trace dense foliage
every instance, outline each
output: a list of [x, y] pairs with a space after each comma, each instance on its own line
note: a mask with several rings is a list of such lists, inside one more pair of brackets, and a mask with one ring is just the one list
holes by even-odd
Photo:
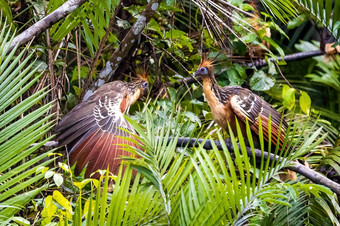
[[[114, 225], [150, 224], [165, 225], [275, 225], [340, 225], [339, 197], [329, 187], [312, 183], [310, 179], [298, 174], [297, 181], [282, 181], [279, 176], [290, 163], [297, 161], [322, 174], [336, 183], [340, 183], [340, 58], [338, 54], [340, 30], [340, 1], [324, 0], [260, 0], [226, 0], [215, 1], [205, 0], [161, 1], [157, 9], [130, 50], [122, 55], [123, 49], [121, 43], [147, 8], [148, 2], [143, 0], [121, 1], [103, 1], [89, 0], [26, 44], [9, 49], [14, 37], [67, 2], [62, 0], [38, 1], [18, 0], [8, 1], [0, 0], [1, 11], [0, 38], [0, 223], [16, 225], [81, 225], [105, 224]], [[100, 180], [84, 177], [84, 173], [74, 175], [74, 166], [69, 166], [65, 148], [53, 149], [48, 145], [53, 139], [53, 127], [68, 112], [81, 101], [86, 91], [93, 88], [106, 66], [116, 55], [123, 56], [110, 80], [130, 80], [138, 66], [148, 70], [151, 87], [148, 96], [131, 107], [127, 118], [134, 127], [143, 150], [126, 149], [144, 158], [123, 157], [124, 166], [116, 176], [103, 169]], [[253, 142], [249, 127], [247, 138], [238, 129], [238, 134], [226, 133], [212, 121], [212, 115], [204, 97], [200, 79], [193, 76], [204, 54], [215, 61], [215, 71], [219, 85], [239, 85], [253, 90], [285, 116], [290, 125], [285, 142], [291, 146], [292, 152], [283, 152], [265, 142], [261, 130], [258, 144]], [[198, 147], [178, 146], [178, 140], [184, 137], [220, 141], [223, 145], [219, 148], [213, 144], [209, 151], [202, 144]], [[321, 48], [327, 54], [301, 60], [297, 58], [287, 62], [282, 59], [292, 53], [317, 51]], [[264, 155], [268, 151], [279, 156], [281, 160], [272, 161]], [[234, 148], [223, 144], [226, 137]], [[326, 52], [326, 44], [333, 48]], [[256, 157], [256, 149], [261, 155]]]

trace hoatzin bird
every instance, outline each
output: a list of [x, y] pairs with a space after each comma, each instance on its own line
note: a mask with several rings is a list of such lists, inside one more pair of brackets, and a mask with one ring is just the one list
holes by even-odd
[[[285, 139], [285, 131], [288, 126], [287, 122], [283, 119], [281, 115], [264, 100], [260, 97], [252, 92], [248, 89], [237, 86], [232, 86], [220, 87], [216, 80], [214, 75], [212, 61], [207, 60], [203, 60], [199, 66], [195, 74], [197, 76], [202, 76], [203, 82], [203, 92], [211, 109], [214, 121], [226, 131], [228, 132], [228, 122], [234, 135], [237, 136], [236, 118], [238, 120], [242, 133], [247, 138], [246, 129], [246, 120], [248, 120], [249, 125], [255, 139], [259, 132], [259, 116], [260, 116], [262, 125], [264, 138], [268, 143], [268, 125], [269, 115], [271, 118], [271, 141], [275, 146], [278, 139], [281, 148]], [[295, 176], [289, 176], [284, 179], [291, 179], [295, 180]], [[281, 118], [282, 120], [282, 124], [280, 128]], [[281, 129], [280, 135], [278, 134]]]
[[[148, 89], [148, 84], [146, 72], [137, 72], [137, 79], [130, 82], [119, 81], [115, 81], [104, 85], [94, 92], [89, 98], [78, 105], [69, 112], [62, 120], [56, 128], [58, 145], [66, 145], [68, 149], [70, 163], [71, 167], [76, 162], [76, 173], [81, 172], [83, 168], [87, 165], [85, 176], [89, 178], [91, 174], [99, 169], [107, 169], [108, 166], [110, 171], [114, 173], [118, 169], [121, 162], [120, 156], [125, 155], [130, 155], [129, 151], [124, 151], [122, 144], [137, 147], [135, 143], [126, 140], [120, 137], [127, 137], [134, 138], [128, 132], [135, 133], [134, 128], [123, 116], [128, 110], [131, 105], [135, 103], [142, 93]], [[95, 177], [100, 176], [96, 173]]]

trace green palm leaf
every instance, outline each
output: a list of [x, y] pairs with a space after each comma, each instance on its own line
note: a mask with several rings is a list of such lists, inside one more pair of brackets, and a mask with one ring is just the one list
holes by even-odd
[[[5, 24], [0, 24], [1, 31], [0, 36], [1, 43], [0, 50], [0, 126], [1, 133], [0, 138], [0, 222], [9, 219], [17, 213], [22, 207], [28, 203], [38, 194], [48, 187], [38, 182], [45, 176], [38, 169], [51, 163], [53, 159], [38, 163], [43, 159], [49, 155], [52, 151], [38, 155], [33, 153], [39, 149], [43, 144], [50, 139], [43, 139], [47, 132], [52, 126], [51, 116], [44, 117], [52, 107], [52, 104], [48, 104], [28, 113], [28, 110], [40, 102], [47, 93], [46, 88], [42, 89], [31, 96], [24, 98], [23, 95], [40, 77], [34, 77], [37, 69], [33, 67], [34, 62], [28, 63], [32, 58], [33, 53], [28, 55], [25, 60], [19, 63], [27, 48], [20, 51], [19, 55], [15, 57], [16, 47], [10, 53], [4, 44], [11, 41], [10, 36], [14, 37], [7, 28]], [[30, 146], [37, 142], [35, 146]]]
[[317, 0], [295, 0], [295, 2], [299, 10], [303, 12], [307, 12], [309, 16], [310, 16], [316, 21], [320, 23], [325, 27], [327, 27], [329, 31], [333, 34], [334, 37], [339, 38], [340, 20], [340, 2], [338, 1], [334, 1], [334, 5], [332, 0], [327, 0], [323, 1]]
[[[270, 208], [273, 214], [278, 210], [289, 208], [289, 216], [293, 219], [310, 214], [305, 211], [298, 212], [297, 208], [303, 204], [307, 207], [304, 195], [299, 196], [298, 190], [302, 193], [308, 193], [315, 201], [321, 194], [325, 194], [332, 198], [325, 200], [320, 207], [323, 211], [333, 210], [334, 214], [325, 215], [325, 219], [336, 223], [336, 206], [328, 202], [335, 200], [330, 190], [318, 185], [311, 185], [306, 181], [301, 181], [293, 185], [275, 180], [276, 176], [282, 168], [288, 166], [290, 161], [304, 154], [323, 140], [325, 136], [320, 136], [320, 129], [308, 135], [305, 126], [297, 123], [287, 131], [286, 142], [293, 142], [292, 146], [296, 151], [289, 154], [277, 146], [270, 148], [272, 144], [268, 143], [268, 150], [278, 155], [279, 159], [272, 161], [264, 157], [267, 148], [261, 126], [259, 136], [262, 156], [255, 158], [254, 142], [248, 125], [246, 138], [242, 134], [238, 124], [238, 141], [230, 130], [230, 139], [234, 150], [229, 150], [225, 144], [222, 135], [218, 132], [218, 138], [223, 147], [220, 151], [212, 141], [212, 150], [203, 149], [204, 142], [198, 148], [177, 147], [178, 139], [181, 129], [185, 124], [186, 114], [174, 107], [169, 110], [166, 103], [163, 109], [151, 108], [142, 113], [143, 122], [137, 122], [127, 118], [138, 133], [137, 137], [140, 148], [134, 150], [126, 146], [126, 149], [143, 157], [143, 159], [130, 157], [126, 157], [115, 180], [113, 193], [108, 193], [109, 174], [103, 175], [100, 179], [105, 179], [103, 184], [96, 180], [86, 179], [83, 184], [93, 181], [90, 197], [86, 197], [80, 191], [73, 216], [73, 222], [82, 223], [88, 225], [96, 224], [119, 225], [141, 225], [145, 224], [168, 225], [219, 225], [223, 224], [242, 225], [261, 219], [267, 219], [263, 207]], [[249, 148], [245, 145], [247, 139], [253, 155], [249, 155]], [[295, 193], [295, 199], [291, 199], [287, 192]], [[163, 126], [158, 126], [153, 123], [161, 121]], [[159, 117], [166, 117], [166, 121], [162, 122]], [[138, 173], [133, 174], [133, 169], [137, 169]], [[279, 217], [285, 217], [283, 213]]]

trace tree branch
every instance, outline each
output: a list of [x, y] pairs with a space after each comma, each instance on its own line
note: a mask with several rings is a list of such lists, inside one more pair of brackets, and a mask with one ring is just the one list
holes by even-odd
[[[315, 50], [317, 51], [302, 52], [291, 54], [285, 56], [284, 59], [286, 62], [304, 59], [317, 56], [324, 55], [324, 54], [325, 53], [320, 50]], [[254, 66], [258, 68], [259, 67], [265, 66], [269, 64], [263, 59], [248, 63], [242, 63], [239, 65], [244, 66], [250, 67]], [[190, 84], [195, 82], [196, 81], [193, 77], [189, 76], [182, 79], [177, 80], [180, 84], [185, 83]], [[168, 86], [172, 86], [175, 85], [171, 82], [168, 82], [167, 84]], [[195, 78], [199, 81], [202, 79], [200, 75]], [[280, 61], [284, 58], [281, 57], [276, 58]], [[270, 61], [275, 61], [275, 59], [271, 58]], [[218, 77], [218, 75], [215, 76]]]
[[[315, 183], [323, 185], [329, 188], [338, 195], [340, 195], [340, 184], [333, 181], [321, 174], [295, 161], [291, 161], [286, 168], [291, 170], [304, 176], [309, 179]], [[198, 139], [185, 137], [183, 138], [179, 138], [177, 142], [177, 146], [180, 147], [188, 146], [189, 147], [197, 147], [204, 142], [204, 139]], [[269, 156], [268, 152], [263, 152], [264, 159], [268, 159], [268, 154], [270, 159], [271, 160], [280, 161], [282, 157], [272, 154], [272, 152]], [[206, 140], [206, 141], [202, 147], [208, 150], [213, 148], [212, 144], [210, 140]], [[225, 142], [225, 144], [230, 151], [234, 152], [234, 148], [232, 144], [228, 138]], [[58, 143], [54, 141], [46, 142], [44, 146], [53, 147], [57, 147]], [[262, 151], [258, 149], [254, 149], [255, 156], [261, 158], [262, 156]], [[253, 152], [250, 147], [246, 147], [247, 154], [251, 157], [253, 156]], [[214, 141], [215, 145], [216, 145], [217, 149], [222, 150], [222, 144], [218, 141]], [[30, 146], [38, 145], [40, 143], [35, 143]], [[170, 142], [172, 138], [169, 138], [169, 142]], [[239, 148], [240, 150], [240, 145]]]
[[[340, 196], [340, 184], [337, 183], [331, 180], [319, 173], [297, 162], [293, 162], [289, 162], [289, 166], [285, 167], [297, 173], [299, 173], [309, 179], [315, 183], [323, 185], [328, 187], [334, 192]], [[188, 145], [190, 147], [198, 146], [200, 144], [204, 142], [204, 139], [186, 138], [179, 138], [176, 146], [184, 146]], [[228, 138], [225, 143], [229, 151], [234, 151], [233, 145]], [[210, 140], [208, 140], [204, 143], [203, 148], [208, 149], [212, 149], [212, 145]], [[278, 156], [271, 153], [269, 157], [273, 160], [279, 161], [282, 158]], [[262, 151], [255, 148], [254, 152], [256, 157], [262, 157]], [[223, 145], [218, 141], [213, 141], [219, 150], [221, 150]], [[253, 156], [253, 152], [250, 147], [247, 147], [247, 152], [249, 156]], [[268, 152], [264, 152], [264, 158], [268, 160]]]
[[54, 24], [60, 20], [64, 18], [76, 9], [86, 2], [86, 0], [69, 0], [66, 2], [54, 11], [27, 29], [20, 34], [15, 37], [9, 48], [9, 52], [10, 51], [18, 44], [20, 46], [26, 43], [31, 40], [35, 37], [39, 35], [50, 27]]
[[161, 1], [162, 0], [151, 0], [147, 5], [145, 10], [140, 14], [135, 23], [130, 29], [129, 31], [121, 42], [119, 46], [112, 55], [109, 61], [106, 62], [106, 66], [100, 73], [97, 80], [92, 85], [89, 90], [85, 93], [84, 100], [85, 100], [98, 88], [107, 82], [108, 82], [122, 61], [128, 53], [133, 45], [135, 44], [138, 38], [157, 9]]
[[97, 62], [98, 62], [99, 58], [102, 53], [102, 51], [109, 36], [110, 32], [112, 32], [112, 30], [115, 24], [117, 15], [120, 9], [122, 4], [122, 0], [120, 0], [120, 1], [115, 10], [114, 14], [110, 20], [109, 25], [104, 36], [100, 42], [98, 46], [98, 50], [96, 52], [93, 60], [90, 67], [90, 70], [87, 76], [86, 82], [82, 90], [81, 97], [80, 95], [80, 100], [83, 98], [90, 85], [92, 80], [92, 76], [95, 71]]
[[[277, 57], [277, 60], [280, 61], [285, 60], [286, 62], [300, 60], [308, 58], [317, 56], [324, 55], [324, 52], [320, 50], [317, 50], [315, 51], [301, 52], [287, 55], [284, 57]], [[254, 66], [256, 67], [260, 67], [268, 65], [268, 63], [263, 59], [262, 59], [255, 61], [255, 62], [239, 64], [242, 66], [246, 66], [250, 67]], [[273, 62], [275, 61], [277, 61], [273, 58], [268, 59]]]

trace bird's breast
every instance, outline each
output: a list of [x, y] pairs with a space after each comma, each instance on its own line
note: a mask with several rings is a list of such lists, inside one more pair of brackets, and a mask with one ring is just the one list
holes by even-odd
[[133, 105], [138, 99], [140, 95], [141, 92], [140, 89], [137, 89], [133, 94], [129, 96], [129, 106]]
[[210, 106], [213, 118], [216, 123], [221, 126], [224, 130], [228, 131], [228, 122], [232, 124], [234, 123], [232, 123], [235, 119], [234, 120], [234, 115], [231, 107], [229, 101], [225, 101], [227, 102], [225, 104], [220, 102], [215, 94], [209, 85], [204, 85], [203, 83], [203, 90], [209, 106]]

